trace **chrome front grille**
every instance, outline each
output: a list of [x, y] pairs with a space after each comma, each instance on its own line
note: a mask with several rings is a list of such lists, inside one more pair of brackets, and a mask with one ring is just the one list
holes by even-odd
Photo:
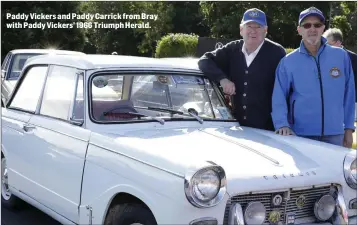
[[[290, 190], [290, 200], [286, 201], [284, 199], [282, 203], [279, 207], [274, 207], [271, 202], [273, 197], [277, 194], [279, 194], [284, 197], [287, 192], [278, 192], [262, 193], [250, 194], [238, 195], [231, 198], [227, 203], [225, 211], [224, 221], [224, 225], [228, 225], [228, 218], [230, 206], [235, 203], [239, 203], [242, 207], [243, 213], [249, 202], [257, 201], [263, 203], [266, 209], [266, 215], [265, 223], [269, 223], [268, 218], [270, 211], [277, 210], [281, 213], [281, 217], [280, 221], [284, 223], [284, 218], [287, 213], [295, 213], [296, 220], [310, 218], [314, 218], [314, 204], [322, 195], [330, 193], [331, 186], [325, 186], [321, 187], [315, 187], [307, 189], [301, 190]], [[304, 206], [300, 208], [296, 205], [296, 201], [301, 195], [305, 195], [306, 199]]]

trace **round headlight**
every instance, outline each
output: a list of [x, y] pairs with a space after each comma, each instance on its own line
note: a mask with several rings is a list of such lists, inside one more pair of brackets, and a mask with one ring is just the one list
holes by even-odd
[[185, 180], [185, 193], [190, 203], [197, 207], [210, 207], [218, 204], [223, 198], [225, 194], [226, 190], [226, 182], [225, 173], [222, 167], [216, 166], [208, 167], [199, 170], [191, 176], [192, 175], [186, 175]]
[[264, 205], [260, 202], [252, 202], [248, 204], [245, 210], [244, 217], [245, 221], [247, 225], [257, 225], [261, 224], [265, 221], [266, 215], [266, 209]]
[[211, 170], [207, 170], [198, 173], [194, 175], [193, 179], [192, 177], [192, 182], [194, 194], [199, 200], [204, 201], [209, 201], [214, 198], [217, 194], [219, 190], [220, 186], [220, 179], [218, 175], [215, 171]]
[[357, 190], [357, 160], [354, 154], [352, 153], [348, 154], [347, 154], [344, 161], [344, 174], [346, 182], [350, 187]]
[[315, 217], [321, 221], [325, 221], [332, 217], [333, 214], [335, 210], [336, 204], [336, 200], [330, 195], [324, 195], [316, 202], [314, 208]]

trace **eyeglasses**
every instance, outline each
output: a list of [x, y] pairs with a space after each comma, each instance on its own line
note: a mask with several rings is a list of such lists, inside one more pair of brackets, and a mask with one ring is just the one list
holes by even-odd
[[319, 28], [323, 26], [323, 24], [321, 23], [313, 23], [315, 24], [310, 23], [306, 23], [302, 25], [299, 26], [302, 27], [305, 29], [308, 29], [312, 27], [312, 24], [315, 28]]

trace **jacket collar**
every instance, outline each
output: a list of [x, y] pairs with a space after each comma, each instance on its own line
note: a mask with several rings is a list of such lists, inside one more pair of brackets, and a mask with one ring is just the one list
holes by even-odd
[[[321, 45], [318, 51], [317, 55], [319, 55], [323, 50], [327, 44], [327, 39], [323, 37], [321, 37]], [[310, 54], [306, 48], [302, 39], [299, 47], [299, 52], [305, 54], [310, 55]]]

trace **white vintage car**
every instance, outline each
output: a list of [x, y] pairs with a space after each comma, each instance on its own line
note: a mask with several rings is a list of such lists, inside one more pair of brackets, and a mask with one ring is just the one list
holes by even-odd
[[219, 88], [204, 77], [195, 64], [172, 60], [110, 55], [61, 56], [57, 55], [35, 56], [27, 62], [13, 93], [2, 111], [2, 161], [2, 205], [8, 207], [15, 207], [23, 200], [38, 208], [63, 224], [147, 225], [162, 224], [218, 225], [295, 224], [356, 224], [357, 212], [357, 170], [356, 151], [294, 136], [280, 136], [272, 132], [240, 126], [231, 113]]

